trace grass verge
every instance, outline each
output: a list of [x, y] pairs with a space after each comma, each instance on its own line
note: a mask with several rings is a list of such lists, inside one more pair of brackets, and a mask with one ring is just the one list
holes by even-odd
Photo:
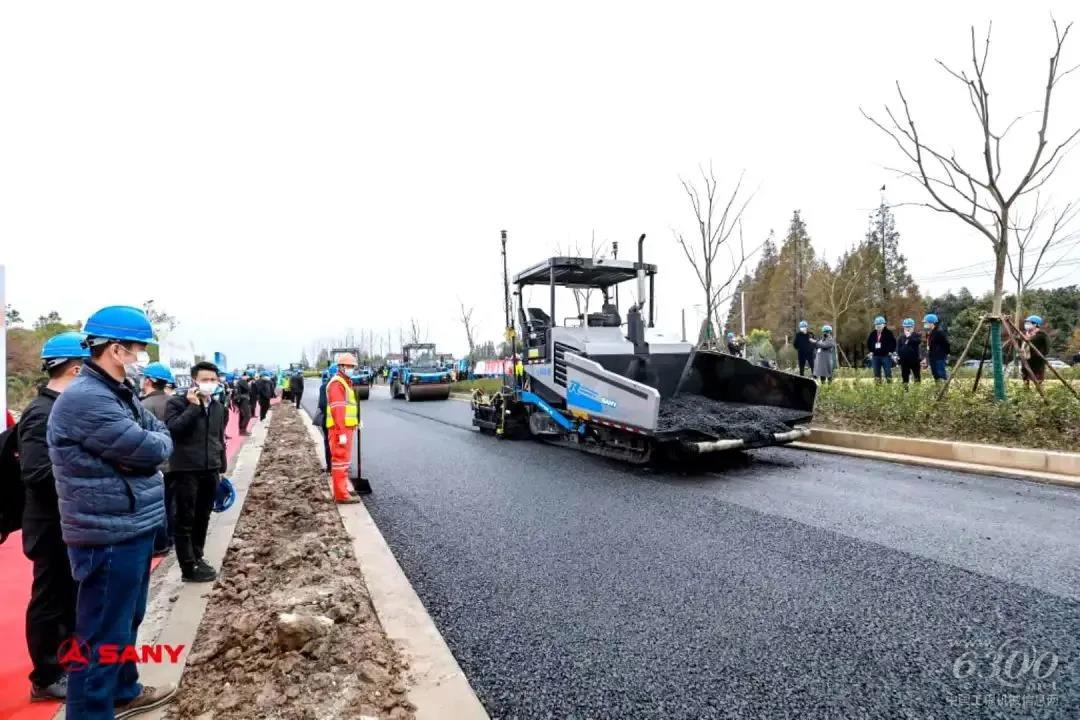
[[1043, 401], [1033, 388], [1024, 389], [1022, 385], [1010, 385], [1008, 400], [998, 403], [993, 400], [991, 384], [984, 379], [977, 391], [972, 392], [973, 382], [961, 378], [954, 381], [946, 397], [939, 402], [935, 399], [939, 388], [933, 381], [905, 386], [901, 382], [879, 385], [868, 383], [835, 383], [820, 387], [814, 417], [814, 425], [825, 428], [936, 439], [1075, 452], [1080, 446], [1080, 402], [1058, 381], [1044, 383], [1047, 401]]

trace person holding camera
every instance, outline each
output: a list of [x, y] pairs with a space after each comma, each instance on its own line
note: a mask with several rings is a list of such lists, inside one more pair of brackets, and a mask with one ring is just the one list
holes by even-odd
[[209, 521], [221, 475], [227, 468], [225, 436], [228, 412], [217, 391], [219, 384], [218, 368], [211, 362], [198, 362], [191, 370], [193, 384], [184, 395], [173, 395], [166, 407], [166, 423], [174, 444], [167, 481], [171, 485], [174, 505], [174, 545], [183, 580], [193, 582], [211, 582], [216, 579], [216, 571], [202, 558]]

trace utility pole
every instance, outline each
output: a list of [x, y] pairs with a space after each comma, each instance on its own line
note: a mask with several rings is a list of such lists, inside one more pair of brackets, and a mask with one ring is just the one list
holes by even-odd
[[745, 291], [742, 291], [740, 295], [741, 324], [741, 336], [746, 338], [746, 304]]
[[682, 342], [687, 342], [686, 335], [686, 319], [685, 308], [682, 308], [681, 313], [681, 327], [682, 331], [681, 336]]

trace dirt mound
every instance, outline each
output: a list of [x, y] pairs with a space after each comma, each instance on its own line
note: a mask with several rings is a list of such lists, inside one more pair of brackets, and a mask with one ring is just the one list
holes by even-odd
[[726, 439], [731, 438], [752, 442], [770, 441], [774, 433], [790, 431], [793, 423], [807, 420], [809, 414], [804, 411], [768, 406], [753, 405], [713, 400], [701, 395], [687, 393], [661, 400], [658, 416], [658, 432], [669, 432], [675, 430], [695, 430]]
[[245, 718], [293, 720], [372, 717], [404, 720], [413, 717], [413, 707], [405, 700], [404, 664], [386, 637], [372, 607], [348, 539], [329, 494], [325, 475], [320, 471], [303, 419], [290, 404], [281, 404], [276, 410], [238, 526], [199, 630], [178, 695], [166, 717], [223, 720]]

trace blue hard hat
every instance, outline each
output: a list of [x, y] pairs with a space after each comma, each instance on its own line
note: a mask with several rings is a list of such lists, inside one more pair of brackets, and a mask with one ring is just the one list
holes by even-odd
[[328, 367], [327, 371], [330, 376], [338, 374], [339, 369], [336, 363]]
[[800, 329], [803, 328], [807, 328], [808, 326], [808, 322], [804, 320], [799, 322], [798, 326]]
[[733, 332], [728, 332], [725, 336], [729, 339], [734, 339], [735, 337], [735, 333]]
[[236, 498], [235, 490], [229, 478], [222, 477], [217, 487], [213, 510], [220, 513], [229, 509], [233, 504]]
[[902, 326], [906, 328], [912, 328], [916, 325], [914, 319], [911, 318], [907, 318], [902, 321]]
[[874, 318], [873, 324], [875, 325], [882, 324], [886, 324], [886, 319], [882, 316], [878, 316]]
[[1032, 315], [1026, 318], [1025, 322], [1029, 322], [1036, 326], [1042, 327], [1043, 323], [1043, 319], [1038, 315]]
[[43, 345], [41, 352], [41, 360], [57, 359], [88, 358], [90, 354], [89, 350], [82, 345], [86, 335], [80, 332], [71, 331], [58, 334], [48, 339]]
[[822, 332], [825, 333], [830, 333], [834, 330], [833, 329], [831, 325], [826, 324], [822, 326]]
[[154, 362], [147, 365], [142, 372], [143, 376], [152, 380], [163, 381], [170, 385], [175, 385], [176, 383], [174, 375], [169, 367], [161, 362]]
[[930, 314], [925, 315], [922, 322], [927, 323], [938, 324], [939, 320], [937, 315], [933, 313], [928, 313]]
[[83, 329], [88, 337], [104, 340], [137, 342], [145, 344], [157, 344], [154, 339], [152, 326], [146, 314], [139, 308], [128, 306], [110, 306], [101, 309], [90, 316]]

